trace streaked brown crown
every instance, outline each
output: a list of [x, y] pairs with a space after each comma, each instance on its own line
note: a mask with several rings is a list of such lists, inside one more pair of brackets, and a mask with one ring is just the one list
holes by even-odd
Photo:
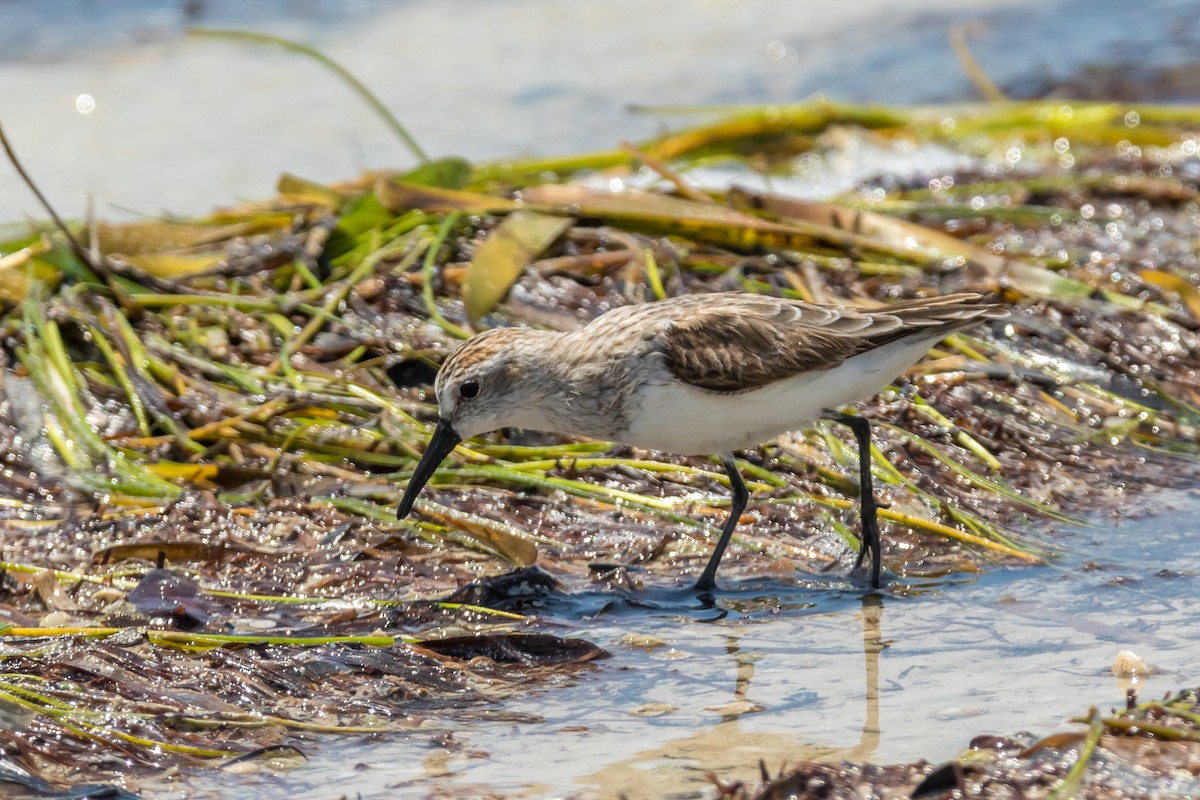
[[467, 372], [472, 366], [489, 360], [512, 346], [514, 342], [529, 335], [529, 330], [517, 328], [495, 328], [480, 333], [463, 343], [446, 358], [438, 373], [435, 386], [439, 386], [450, 376]]

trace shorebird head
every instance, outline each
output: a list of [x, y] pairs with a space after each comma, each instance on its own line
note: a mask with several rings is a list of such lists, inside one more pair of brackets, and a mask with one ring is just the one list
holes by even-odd
[[541, 407], [537, 394], [543, 389], [538, 382], [528, 380], [530, 359], [537, 354], [526, 341], [545, 334], [525, 329], [505, 328], [486, 331], [471, 338], [450, 355], [439, 370], [435, 383], [439, 415], [434, 433], [406, 488], [398, 509], [398, 515], [402, 520], [410, 512], [417, 495], [445, 457], [463, 440], [502, 427], [538, 427], [536, 419], [530, 419], [529, 412]]

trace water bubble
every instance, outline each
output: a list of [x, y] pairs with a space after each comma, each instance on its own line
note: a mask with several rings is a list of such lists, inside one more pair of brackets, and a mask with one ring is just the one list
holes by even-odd
[[787, 57], [789, 49], [786, 44], [779, 40], [769, 42], [766, 48], [767, 57], [773, 61], [782, 61]]

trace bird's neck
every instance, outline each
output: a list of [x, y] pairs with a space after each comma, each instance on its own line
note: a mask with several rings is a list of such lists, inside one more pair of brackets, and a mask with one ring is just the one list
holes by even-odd
[[571, 433], [601, 439], [612, 439], [621, 426], [620, 416], [626, 387], [613, 363], [597, 356], [595, 350], [579, 350], [573, 337], [566, 333], [548, 332], [536, 332], [525, 352], [526, 382], [522, 393], [533, 401], [515, 413], [514, 426], [558, 433]]

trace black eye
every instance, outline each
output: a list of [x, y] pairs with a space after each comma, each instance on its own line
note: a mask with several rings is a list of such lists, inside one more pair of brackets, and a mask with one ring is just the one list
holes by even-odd
[[468, 399], [476, 397], [479, 393], [480, 387], [478, 381], [465, 381], [460, 387], [460, 395], [464, 398]]

